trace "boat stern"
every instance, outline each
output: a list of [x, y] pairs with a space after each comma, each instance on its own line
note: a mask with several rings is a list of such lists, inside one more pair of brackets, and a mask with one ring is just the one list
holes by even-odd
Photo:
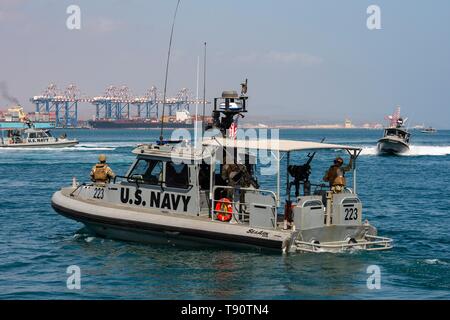
[[327, 196], [327, 206], [325, 207], [320, 196], [316, 196], [300, 197], [298, 203], [293, 209], [293, 223], [298, 232], [293, 239], [291, 249], [291, 251], [302, 252], [339, 252], [353, 249], [358, 250], [372, 251], [379, 250], [387, 250], [392, 248], [392, 239], [378, 236], [377, 229], [366, 220], [362, 221], [362, 204], [359, 198], [356, 194], [348, 193], [334, 194], [328, 191]]
[[294, 241], [291, 250], [295, 252], [312, 252], [316, 253], [323, 252], [342, 252], [354, 250], [371, 251], [375, 251], [388, 250], [393, 248], [393, 240], [389, 238], [378, 236], [377, 231], [375, 227], [366, 222], [365, 224], [358, 226], [340, 226], [332, 225], [300, 232]]

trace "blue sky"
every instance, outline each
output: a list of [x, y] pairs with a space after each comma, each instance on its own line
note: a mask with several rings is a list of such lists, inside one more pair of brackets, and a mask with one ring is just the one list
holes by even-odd
[[[357, 122], [379, 122], [399, 104], [412, 122], [450, 128], [450, 2], [445, 0], [423, 1], [374, 1], [356, 0], [336, 1], [310, 0], [306, 1], [232, 0], [222, 1], [182, 0], [176, 24], [168, 92], [173, 94], [184, 86], [195, 91], [197, 57], [202, 55], [204, 41], [208, 42], [207, 96], [210, 100], [224, 89], [238, 88], [241, 80], [249, 77], [249, 94], [251, 98], [251, 114], [272, 119], [298, 119], [303, 121], [342, 122], [346, 116]], [[162, 88], [170, 25], [176, 1], [160, 0], [90, 0], [0, 0], [0, 81], [6, 81], [11, 95], [17, 96], [27, 110], [33, 110], [28, 97], [38, 94], [52, 81], [62, 87], [75, 82], [86, 96], [100, 95], [108, 85], [127, 85], [137, 94], [142, 94], [152, 85]], [[71, 31], [66, 28], [66, 9], [71, 3], [81, 7], [81, 30]], [[382, 30], [369, 31], [366, 26], [367, 7], [372, 4], [380, 5]], [[85, 117], [93, 113], [92, 107], [83, 104], [81, 112]], [[0, 98], [0, 109], [6, 107], [7, 102]]]

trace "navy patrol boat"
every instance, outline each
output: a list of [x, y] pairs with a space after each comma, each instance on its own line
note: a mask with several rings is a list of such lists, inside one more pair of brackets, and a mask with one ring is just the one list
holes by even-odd
[[[72, 185], [55, 192], [51, 200], [52, 206], [59, 214], [84, 224], [88, 230], [102, 237], [130, 241], [198, 246], [248, 247], [270, 249], [282, 252], [338, 252], [350, 249], [369, 250], [386, 250], [392, 248], [392, 239], [377, 236], [377, 229], [364, 219], [362, 202], [356, 191], [356, 160], [362, 149], [356, 147], [332, 144], [273, 139], [242, 139], [229, 138], [230, 128], [238, 117], [243, 117], [247, 110], [246, 82], [240, 95], [235, 91], [225, 91], [221, 97], [214, 99], [213, 123], [209, 125], [202, 141], [196, 148], [185, 141], [170, 142], [161, 140], [156, 143], [140, 145], [131, 152], [137, 157], [123, 176], [117, 176], [106, 185], [87, 182], [79, 184], [74, 178]], [[347, 188], [341, 193], [333, 193], [327, 185], [310, 183], [311, 161], [314, 153], [305, 164], [291, 163], [291, 154], [325, 151], [329, 153], [340, 149], [353, 157], [353, 188]], [[275, 155], [276, 169], [272, 177], [276, 180], [276, 190], [259, 185], [257, 159], [259, 150], [264, 150]], [[281, 191], [280, 162], [286, 159], [286, 197]], [[290, 190], [295, 185], [295, 196]]]
[[422, 128], [421, 133], [432, 134], [437, 133], [437, 130], [436, 129], [432, 127], [428, 127], [428, 128], [423, 129]]
[[396, 155], [408, 152], [410, 149], [410, 139], [411, 135], [406, 128], [405, 125], [407, 118], [405, 119], [401, 118], [400, 113], [400, 107], [398, 107], [396, 112], [392, 115], [388, 117], [390, 123], [388, 127], [384, 129], [384, 133], [382, 138], [378, 140], [377, 147], [378, 152], [382, 154], [392, 154]]
[[65, 133], [58, 137], [54, 137], [48, 127], [49, 124], [44, 125], [40, 123], [36, 124], [26, 118], [26, 116], [21, 107], [9, 110], [15, 110], [19, 115], [20, 122], [0, 122], [0, 148], [59, 148], [75, 146], [79, 143], [77, 139], [68, 139]]

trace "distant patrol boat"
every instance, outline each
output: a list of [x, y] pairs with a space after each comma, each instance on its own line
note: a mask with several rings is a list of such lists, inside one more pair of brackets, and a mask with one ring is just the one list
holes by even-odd
[[3, 121], [0, 125], [1, 136], [0, 134], [0, 148], [60, 148], [73, 146], [79, 143], [76, 139], [68, 139], [65, 134], [59, 137], [54, 137], [49, 129], [43, 128], [36, 128], [36, 125], [30, 122], [25, 123], [17, 123], [14, 125]]
[[[220, 98], [214, 99], [213, 122], [208, 128], [217, 132], [196, 148], [185, 142], [171, 143], [161, 140], [157, 143], [141, 145], [132, 151], [137, 156], [124, 176], [117, 176], [107, 184], [85, 183], [79, 184], [74, 178], [72, 185], [54, 193], [51, 202], [53, 207], [59, 214], [82, 223], [92, 232], [102, 237], [149, 243], [163, 243], [198, 246], [248, 247], [270, 249], [286, 252], [335, 252], [349, 249], [372, 250], [386, 250], [392, 248], [392, 239], [377, 236], [377, 229], [362, 218], [362, 203], [356, 192], [356, 159], [361, 152], [360, 148], [342, 145], [284, 140], [239, 140], [228, 137], [230, 128], [236, 119], [246, 113], [246, 84], [240, 96], [234, 91], [225, 91]], [[310, 164], [314, 155], [310, 155], [307, 164], [293, 165], [290, 161], [293, 152], [344, 150], [354, 157], [353, 172], [353, 188], [347, 188], [341, 193], [333, 193], [327, 185], [309, 183]], [[263, 149], [276, 154], [276, 190], [259, 187], [256, 163], [257, 151]], [[280, 159], [286, 159], [286, 202], [284, 214], [279, 212], [282, 194], [280, 190]], [[292, 185], [296, 186], [295, 197], [290, 194]], [[299, 192], [302, 185], [305, 192]]]
[[384, 154], [400, 154], [408, 152], [410, 149], [410, 139], [411, 135], [408, 131], [404, 126], [407, 120], [400, 117], [400, 106], [394, 114], [395, 115], [387, 116], [390, 121], [389, 127], [384, 129], [384, 133], [382, 138], [378, 140], [377, 147], [379, 153]]
[[421, 129], [421, 133], [425, 133], [430, 134], [435, 133], [438, 131], [435, 128], [429, 127], [427, 128], [426, 128], [422, 130]]

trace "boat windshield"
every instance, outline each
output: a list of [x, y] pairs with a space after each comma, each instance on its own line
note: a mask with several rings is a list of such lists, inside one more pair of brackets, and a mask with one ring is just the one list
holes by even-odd
[[46, 134], [48, 133], [44, 131], [39, 131], [35, 132], [31, 132], [28, 134], [28, 138], [32, 139], [39, 138], [37, 139], [42, 138], [46, 138], [50, 136], [50, 135]]
[[135, 165], [130, 174], [128, 178], [132, 180], [140, 181], [140, 182], [148, 184], [155, 185], [159, 184], [162, 180], [163, 166], [163, 162], [159, 160], [147, 159], [140, 159]]
[[395, 129], [386, 129], [385, 134], [385, 136], [397, 136], [401, 138], [405, 138], [407, 134], [407, 133], [401, 130]]

